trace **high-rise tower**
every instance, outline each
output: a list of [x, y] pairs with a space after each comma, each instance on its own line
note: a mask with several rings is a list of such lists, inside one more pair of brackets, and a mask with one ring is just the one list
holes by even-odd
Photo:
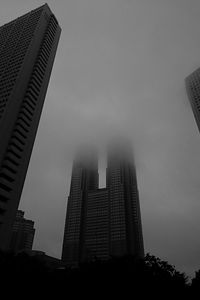
[[200, 131], [200, 68], [199, 68], [196, 70], [185, 79], [187, 93], [189, 98], [194, 115], [199, 131]]
[[130, 142], [124, 138], [113, 142], [109, 147], [108, 151], [107, 174], [107, 187], [109, 191], [110, 219], [110, 254], [114, 256], [131, 255], [138, 257], [144, 257], [144, 251], [141, 218], [139, 199], [135, 166]]
[[[126, 143], [116, 143], [109, 147], [107, 166], [107, 187], [99, 189], [97, 184], [98, 174], [97, 163], [87, 163], [87, 167], [81, 163], [75, 160], [72, 173], [71, 187], [68, 202], [63, 248], [62, 258], [65, 263], [69, 265], [77, 264], [82, 261], [87, 261], [96, 258], [105, 260], [112, 256], [116, 256], [131, 255], [135, 257], [143, 257], [144, 253], [139, 199], [135, 168], [130, 145]], [[93, 178], [95, 185], [89, 186], [83, 182], [89, 182], [87, 178]], [[94, 170], [90, 166], [95, 166]]]
[[0, 249], [7, 249], [8, 246], [13, 224], [18, 206], [32, 150], [38, 126], [47, 89], [54, 60], [61, 30], [55, 17], [52, 13], [47, 4], [44, 5], [1, 27], [0, 28]]
[[73, 164], [71, 181], [70, 194], [68, 198], [67, 210], [64, 235], [62, 255], [62, 260], [69, 264], [77, 264], [81, 259], [81, 250], [83, 246], [84, 239], [83, 238], [83, 227], [85, 223], [85, 220], [87, 197], [89, 191], [96, 190], [98, 187], [98, 163], [96, 153], [94, 149], [82, 149], [78, 154]]

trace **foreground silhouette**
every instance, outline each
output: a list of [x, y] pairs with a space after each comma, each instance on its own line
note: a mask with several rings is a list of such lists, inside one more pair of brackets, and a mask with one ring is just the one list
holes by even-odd
[[102, 262], [95, 259], [91, 262], [81, 264], [78, 268], [50, 268], [41, 257], [32, 257], [25, 253], [20, 253], [17, 255], [7, 252], [0, 252], [0, 266], [1, 274], [7, 279], [22, 283], [32, 285], [49, 289], [53, 287], [59, 291], [66, 289], [68, 291], [72, 290], [75, 294], [80, 288], [82, 292], [86, 290], [91, 292], [93, 287], [99, 293], [109, 292], [115, 294], [121, 293], [134, 296], [135, 292], [155, 294], [160, 293], [168, 294], [176, 292], [180, 295], [189, 295], [190, 293], [200, 291], [200, 270], [189, 285], [187, 275], [176, 270], [175, 267], [157, 257], [147, 254], [145, 258], [139, 260], [130, 256], [126, 256], [119, 258], [113, 257], [106, 261]]

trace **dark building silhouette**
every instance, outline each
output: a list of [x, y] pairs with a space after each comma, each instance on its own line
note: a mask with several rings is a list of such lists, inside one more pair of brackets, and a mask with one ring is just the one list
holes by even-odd
[[35, 258], [46, 266], [48, 269], [53, 270], [55, 270], [64, 267], [63, 264], [62, 260], [48, 255], [45, 252], [38, 250], [23, 249], [25, 250], [21, 253], [28, 255], [31, 258]]
[[136, 172], [132, 149], [130, 142], [126, 139], [120, 139], [112, 142], [108, 151], [107, 174], [107, 185], [109, 192], [110, 218], [110, 254], [116, 256], [127, 255], [125, 254], [143, 257], [144, 255], [144, 251], [142, 231], [141, 217]]
[[9, 245], [13, 223], [16, 215], [31, 154], [39, 122], [46, 93], [60, 35], [61, 30], [55, 17], [52, 13], [47, 4], [46, 4], [8, 23], [0, 28], [0, 146], [0, 248], [6, 250]]
[[109, 147], [107, 165], [107, 179], [106, 188], [98, 189], [98, 165], [97, 156], [93, 150], [88, 151], [87, 155], [82, 155], [74, 160], [71, 183], [70, 194], [68, 200], [62, 255], [62, 260], [68, 265], [76, 265], [82, 262], [91, 261], [94, 259], [106, 260], [113, 256], [118, 256], [131, 255], [137, 257], [143, 257], [144, 253], [141, 220], [139, 201], [135, 168], [130, 143], [117, 143]]
[[84, 149], [80, 155], [74, 160], [71, 183], [70, 194], [68, 198], [68, 205], [66, 219], [65, 227], [63, 249], [62, 258], [65, 262], [67, 258], [72, 264], [76, 264], [79, 260], [80, 254], [80, 250], [83, 236], [82, 232], [83, 228], [83, 222], [85, 222], [83, 215], [83, 211], [86, 212], [86, 208], [85, 204], [87, 199], [87, 195], [89, 191], [96, 190], [98, 187], [98, 161], [96, 153], [94, 149]]
[[34, 226], [34, 222], [32, 220], [28, 220], [24, 218], [24, 212], [20, 210], [18, 210], [16, 216], [13, 226], [12, 231], [12, 235], [10, 243], [10, 250], [16, 253], [17, 253], [23, 250], [31, 250], [32, 248], [35, 232]]
[[196, 70], [185, 79], [187, 93], [190, 101], [194, 116], [199, 130], [200, 130], [200, 68], [199, 68]]

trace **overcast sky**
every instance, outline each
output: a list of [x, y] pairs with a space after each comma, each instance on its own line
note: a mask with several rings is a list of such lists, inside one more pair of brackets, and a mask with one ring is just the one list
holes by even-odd
[[[34, 244], [34, 249], [41, 250], [52, 256], [60, 257], [61, 253], [66, 209], [67, 199], [69, 191], [72, 155], [74, 145], [81, 139], [103, 140], [104, 133], [125, 132], [134, 142], [144, 239], [145, 251], [167, 260], [179, 270], [191, 274], [200, 267], [200, 137], [185, 90], [184, 78], [200, 66], [200, 40], [199, 36], [200, 20], [200, 0], [58, 0], [47, 2], [57, 18], [62, 29], [61, 37], [37, 135], [19, 208], [25, 210], [25, 216], [35, 221], [36, 232]], [[34, 0], [0, 0], [0, 21], [2, 25], [45, 3]], [[101, 172], [101, 185], [106, 181]]]

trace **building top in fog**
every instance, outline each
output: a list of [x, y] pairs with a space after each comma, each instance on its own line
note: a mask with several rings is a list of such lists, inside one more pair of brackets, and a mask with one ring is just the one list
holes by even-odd
[[120, 160], [122, 161], [126, 161], [132, 164], [134, 163], [133, 150], [132, 145], [129, 139], [125, 137], [114, 137], [110, 139], [110, 140], [107, 147], [108, 157], [110, 161], [114, 159]]
[[74, 161], [77, 166], [83, 167], [88, 169], [89, 168], [98, 168], [98, 155], [96, 147], [94, 145], [82, 144], [83, 145], [79, 145], [78, 151], [76, 151], [76, 153]]
[[136, 257], [143, 257], [144, 253], [142, 231], [141, 219], [139, 203], [139, 196], [137, 186], [136, 174], [131, 151], [131, 144], [124, 140], [120, 142], [112, 143], [109, 147], [106, 177], [106, 188], [98, 189], [98, 168], [90, 168], [90, 164], [86, 166], [77, 167], [76, 159], [73, 163], [70, 193], [68, 201], [65, 227], [64, 236], [62, 258], [65, 263], [70, 265], [75, 265], [82, 261], [85, 261], [97, 258], [100, 259], [107, 259], [112, 256], [132, 255]]

